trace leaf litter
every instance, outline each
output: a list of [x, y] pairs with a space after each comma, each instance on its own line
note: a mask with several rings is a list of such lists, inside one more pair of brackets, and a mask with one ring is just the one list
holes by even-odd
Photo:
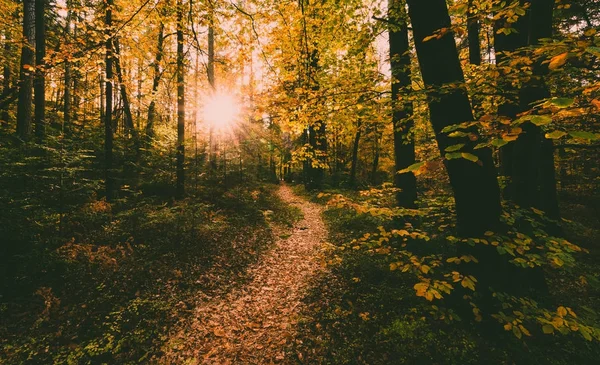
[[[314, 280], [325, 272], [320, 259], [321, 248], [327, 237], [327, 232], [321, 217], [321, 207], [296, 196], [288, 186], [282, 184], [277, 193], [284, 202], [297, 206], [301, 210], [303, 217], [289, 233], [280, 227], [274, 227], [274, 236], [279, 238], [272, 249], [266, 252], [247, 272], [248, 281], [242, 285], [230, 286], [222, 292], [211, 296], [199, 293], [194, 315], [178, 324], [164, 348], [164, 357], [158, 362], [165, 363], [208, 364], [259, 364], [284, 363], [289, 357], [285, 352], [296, 339], [298, 322], [303, 305], [302, 301]], [[298, 353], [296, 357], [302, 360], [302, 354]]]

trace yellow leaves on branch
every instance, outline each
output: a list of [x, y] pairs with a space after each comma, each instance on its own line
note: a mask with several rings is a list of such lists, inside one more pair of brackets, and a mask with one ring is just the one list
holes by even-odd
[[548, 68], [551, 70], [555, 70], [561, 67], [567, 62], [568, 58], [568, 52], [565, 52], [560, 54], [553, 57], [552, 58], [549, 63]]
[[464, 276], [461, 282], [461, 285], [466, 288], [468, 288], [474, 291], [475, 291], [475, 284], [477, 281], [475, 277], [471, 276]]

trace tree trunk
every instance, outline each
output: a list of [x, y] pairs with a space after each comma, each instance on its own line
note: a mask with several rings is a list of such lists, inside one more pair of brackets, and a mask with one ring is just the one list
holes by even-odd
[[44, 59], [45, 55], [45, 16], [46, 0], [35, 0], [35, 39], [36, 49], [35, 53], [36, 63], [36, 70], [34, 82], [34, 98], [35, 110], [34, 114], [35, 118], [35, 131], [37, 142], [42, 144], [45, 136], [45, 63]]
[[381, 135], [376, 125], [375, 128], [375, 138], [373, 148], [373, 160], [371, 168], [371, 183], [372, 185], [376, 185], [378, 183], [377, 178], [377, 172], [379, 164], [380, 150], [380, 141]]
[[32, 132], [32, 101], [33, 95], [32, 91], [33, 85], [33, 74], [35, 63], [34, 55], [35, 33], [35, 0], [23, 0], [23, 7], [24, 11], [23, 18], [23, 38], [25, 43], [22, 47], [20, 65], [19, 88], [17, 111], [17, 126], [16, 130], [18, 137], [25, 141], [30, 139]]
[[[523, 207], [535, 207], [546, 212], [549, 217], [556, 219], [560, 217], [556, 187], [553, 142], [545, 137], [542, 129], [528, 121], [522, 124], [523, 131], [515, 143], [515, 156], [513, 170], [514, 199], [517, 204]], [[532, 0], [530, 4], [529, 29], [529, 45], [537, 45], [540, 39], [551, 38], [554, 0]], [[519, 95], [521, 111], [528, 110], [539, 101], [550, 97], [550, 92], [544, 81], [544, 77], [548, 72], [547, 65], [538, 60], [533, 66], [533, 77], [520, 90]]]
[[473, 150], [474, 145], [479, 139], [478, 132], [473, 129], [469, 130], [470, 138], [451, 138], [442, 131], [445, 127], [473, 120], [472, 110], [464, 85], [464, 79], [453, 34], [451, 30], [441, 37], [424, 42], [424, 38], [443, 28], [452, 29], [445, 0], [433, 0], [425, 2], [421, 0], [408, 0], [410, 17], [412, 24], [416, 48], [424, 84], [428, 89], [428, 100], [431, 122], [436, 135], [439, 149], [443, 156], [447, 147], [460, 143], [466, 144], [462, 151], [477, 156], [477, 164], [462, 157], [445, 161], [455, 199], [458, 233], [464, 236], [475, 236], [498, 227], [501, 208], [498, 183], [490, 149], [484, 148]]
[[[498, 115], [511, 120], [515, 120], [520, 110], [518, 102], [517, 91], [512, 85], [511, 80], [507, 80], [506, 76], [509, 76], [511, 68], [505, 64], [508, 59], [507, 54], [514, 52], [527, 45], [528, 31], [528, 16], [524, 15], [519, 17], [517, 21], [513, 23], [507, 23], [507, 20], [503, 18], [497, 20], [494, 25], [494, 47], [497, 67], [500, 72], [498, 82], [497, 80], [500, 91], [506, 100], [498, 106]], [[514, 195], [512, 182], [514, 158], [514, 142], [501, 147], [499, 151], [500, 157], [500, 173], [509, 180], [503, 194], [506, 199], [512, 199]], [[517, 31], [507, 35], [498, 31], [506, 27], [511, 27]]]
[[112, 9], [114, 5], [114, 0], [107, 0], [105, 23], [107, 29], [106, 31], [108, 36], [105, 45], [105, 50], [106, 54], [105, 63], [106, 80], [105, 85], [105, 110], [104, 115], [105, 143], [104, 149], [105, 155], [105, 192], [107, 201], [112, 201], [114, 191], [113, 168], [113, 129], [112, 125], [113, 121], [113, 51], [112, 24]]
[[469, 0], [468, 2], [467, 23], [467, 27], [469, 51], [469, 59], [471, 64], [476, 65], [481, 65], [481, 46], [479, 37], [480, 35], [480, 24], [475, 11], [476, 9], [474, 3], [473, 5], [474, 0]]
[[159, 26], [159, 30], [157, 44], [157, 49], [155, 59], [153, 65], [153, 81], [151, 95], [151, 101], [148, 110], [148, 114], [146, 128], [146, 137], [148, 141], [154, 137], [154, 125], [156, 118], [156, 96], [161, 77], [160, 64], [162, 60], [164, 51], [164, 29], [165, 27], [163, 22], [161, 19]]
[[395, 169], [394, 178], [395, 187], [401, 190], [395, 195], [398, 206], [402, 207], [413, 208], [417, 199], [416, 186], [416, 179], [413, 173], [398, 174], [397, 171], [404, 169], [415, 163], [415, 146], [413, 133], [414, 121], [412, 117], [413, 106], [411, 102], [399, 100], [403, 89], [406, 91], [411, 88], [411, 64], [406, 11], [404, 2], [399, 0], [389, 0], [388, 11], [390, 22], [389, 36], [390, 50], [390, 60], [392, 76], [392, 92], [391, 97], [394, 144]]
[[[326, 134], [326, 123], [322, 120], [317, 120], [309, 122], [308, 131], [308, 140], [310, 151], [312, 155], [311, 160], [305, 167], [307, 169], [306, 174], [305, 187], [309, 190], [317, 190], [321, 188], [324, 180], [324, 166], [326, 162], [327, 141]], [[319, 63], [319, 51], [316, 46], [316, 43], [310, 44], [307, 29], [307, 24], [306, 17], [318, 18], [317, 14], [312, 14], [306, 9], [309, 5], [309, 0], [300, 0], [299, 3], [301, 8], [303, 29], [303, 54], [306, 64], [304, 77], [305, 81], [305, 86], [314, 92], [318, 92], [320, 88], [318, 77]]]
[[176, 175], [176, 194], [179, 199], [183, 198], [185, 191], [185, 172], [184, 168], [185, 150], [184, 144], [185, 142], [185, 106], [184, 67], [184, 45], [183, 22], [183, 5], [182, 0], [177, 0], [177, 26], [176, 30], [177, 38], [177, 68], [176, 72], [177, 84], [177, 149], [176, 158], [177, 162]]
[[351, 163], [350, 182], [350, 187], [356, 187], [356, 173], [358, 161], [358, 154], [360, 138], [361, 138], [362, 124], [360, 120], [357, 123], [357, 129], [355, 135], [353, 146]]
[[[71, 103], [72, 99], [71, 92], [72, 79], [71, 68], [71, 63], [68, 58], [65, 60], [64, 81], [64, 90], [63, 117], [63, 132], [67, 138], [71, 138], [72, 134], [71, 115]], [[67, 41], [67, 38], [70, 34], [71, 22], [72, 18], [71, 1], [67, 1], [68, 11], [66, 19], [65, 30], [65, 41]]]
[[[210, 1], [208, 35], [208, 51], [207, 74], [208, 80], [211, 87], [210, 91], [214, 94], [216, 90], [215, 77], [215, 54], [214, 45], [215, 41], [214, 32], [214, 5], [212, 1]], [[217, 171], [217, 152], [214, 129], [214, 125], [211, 123], [209, 127], [209, 168], [212, 175]]]
[[125, 117], [124, 120], [125, 130], [129, 133], [135, 138], [137, 137], [137, 132], [134, 125], [130, 102], [129, 97], [126, 86], [124, 82], [120, 59], [120, 49], [119, 40], [115, 39], [114, 43], [116, 56], [115, 59], [115, 66], [118, 80], [120, 87], [120, 91], [121, 99], [123, 103], [123, 108]]
[[[3, 84], [2, 93], [0, 96], [0, 101], [2, 101], [2, 106], [0, 109], [0, 123], [4, 126], [8, 125], [9, 120], [8, 107], [9, 103], [4, 103], [4, 100], [9, 96], [12, 91], [10, 87], [11, 79], [11, 64], [7, 59], [3, 68]], [[5, 35], [5, 39], [4, 50], [7, 57], [10, 53], [11, 49], [11, 45], [10, 32], [6, 30]]]

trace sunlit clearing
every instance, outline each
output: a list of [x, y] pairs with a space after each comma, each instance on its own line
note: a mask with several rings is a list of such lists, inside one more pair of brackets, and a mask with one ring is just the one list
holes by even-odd
[[231, 95], [220, 93], [216, 93], [208, 98], [204, 103], [203, 112], [204, 121], [208, 123], [218, 130], [221, 130], [229, 128], [236, 122], [240, 114], [240, 110], [239, 101]]

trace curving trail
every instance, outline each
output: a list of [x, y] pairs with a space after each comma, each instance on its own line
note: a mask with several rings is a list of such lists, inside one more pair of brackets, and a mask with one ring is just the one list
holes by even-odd
[[280, 238], [272, 249], [265, 253], [261, 259], [248, 270], [249, 282], [217, 297], [202, 299], [195, 310], [193, 321], [169, 341], [172, 348], [175, 343], [176, 351], [169, 350], [161, 362], [168, 363], [207, 364], [258, 364], [281, 363], [286, 359], [285, 349], [295, 337], [295, 330], [300, 311], [301, 301], [312, 279], [324, 270], [318, 258], [321, 245], [325, 240], [327, 232], [321, 217], [321, 207], [296, 196], [287, 185], [282, 185], [277, 192], [282, 200], [301, 209], [303, 217], [295, 226], [288, 238]]

